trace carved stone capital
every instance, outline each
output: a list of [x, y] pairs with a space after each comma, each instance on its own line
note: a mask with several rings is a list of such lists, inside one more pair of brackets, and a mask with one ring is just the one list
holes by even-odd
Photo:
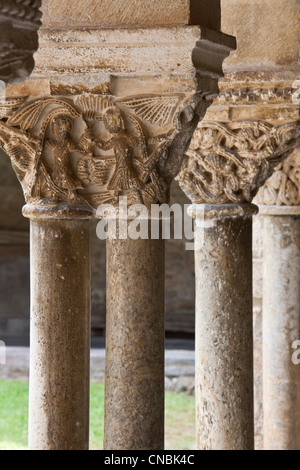
[[30, 74], [34, 67], [33, 53], [38, 49], [38, 37], [37, 32], [41, 24], [40, 20], [41, 16], [40, 8], [41, 4], [41, 0], [4, 0], [0, 2], [0, 80], [6, 83], [16, 83], [25, 80]]
[[273, 174], [259, 191], [256, 197], [255, 202], [260, 205], [277, 206], [300, 206], [300, 156], [299, 149], [296, 149], [287, 159], [276, 167]]
[[168, 202], [171, 182], [180, 170], [184, 153], [188, 147], [192, 136], [199, 120], [203, 118], [209, 103], [203, 95], [171, 94], [160, 95], [155, 94], [121, 97], [111, 95], [84, 94], [65, 97], [47, 97], [30, 102], [25, 98], [9, 98], [1, 103], [0, 112], [0, 143], [5, 152], [10, 156], [13, 167], [22, 186], [27, 204], [48, 205], [66, 204], [96, 208], [103, 203], [117, 204], [120, 196], [127, 196], [129, 204], [142, 203], [149, 207], [151, 204]]
[[119, 196], [126, 196], [128, 204], [143, 203], [148, 207], [152, 204], [168, 202], [171, 183], [180, 170], [183, 158], [195, 130], [218, 90], [218, 80], [222, 75], [222, 63], [235, 46], [235, 38], [201, 26], [200, 25], [119, 29], [42, 29], [39, 34], [40, 46], [35, 58], [36, 65], [30, 79], [20, 86], [7, 87], [7, 99], [0, 102], [0, 144], [10, 157], [28, 204], [49, 206], [62, 205], [91, 207], [94, 211], [102, 203], [118, 204]]
[[216, 122], [204, 122], [200, 124], [195, 132], [189, 149], [186, 153], [182, 168], [177, 178], [180, 185], [192, 202], [200, 204], [206, 203], [210, 204], [249, 203], [253, 200], [259, 189], [272, 174], [275, 168], [299, 145], [300, 127], [299, 122], [293, 122], [277, 125], [257, 120], [258, 121]]

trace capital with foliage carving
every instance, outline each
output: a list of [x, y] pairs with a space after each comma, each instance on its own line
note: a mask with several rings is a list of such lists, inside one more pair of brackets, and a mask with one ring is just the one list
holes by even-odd
[[180, 185], [192, 202], [199, 204], [235, 204], [250, 203], [259, 190], [272, 174], [275, 168], [288, 157], [299, 144], [300, 126], [298, 122], [291, 122], [279, 125], [273, 125], [268, 122], [256, 120], [257, 121], [217, 122], [202, 122], [196, 130], [189, 149], [185, 155], [182, 168], [177, 178]]

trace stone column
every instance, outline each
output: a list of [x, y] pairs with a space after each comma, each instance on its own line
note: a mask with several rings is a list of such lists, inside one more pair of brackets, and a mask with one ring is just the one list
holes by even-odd
[[[196, 289], [196, 403], [197, 450], [254, 450], [253, 383], [252, 296], [252, 217], [258, 208], [250, 204], [259, 187], [274, 170], [274, 160], [283, 159], [295, 144], [294, 134], [291, 130], [291, 123], [276, 127], [258, 122], [238, 123], [202, 122], [195, 133], [178, 178], [181, 186], [194, 204], [190, 211], [195, 218], [196, 243], [195, 247]], [[277, 139], [282, 141], [282, 147], [277, 149], [269, 145]], [[256, 148], [255, 139], [263, 142], [259, 153]]]
[[165, 241], [152, 239], [124, 240], [117, 239], [107, 241], [107, 305], [106, 350], [105, 409], [105, 435], [104, 444], [106, 450], [164, 450], [164, 288], [165, 266]]
[[196, 220], [195, 226], [196, 234], [195, 264], [196, 282], [196, 388], [197, 406], [196, 411], [197, 433], [197, 449], [206, 450], [225, 450], [254, 449], [253, 401], [252, 320], [252, 215], [257, 212], [256, 206], [250, 205], [203, 205], [192, 206], [192, 213]]
[[[32, 219], [31, 271], [32, 277], [31, 371], [30, 382], [30, 447], [36, 449], [85, 449], [88, 444], [89, 265], [87, 218], [96, 215], [96, 209], [108, 204], [115, 209], [121, 196], [126, 199], [129, 208], [138, 204], [148, 212], [152, 204], [168, 202], [170, 185], [179, 168], [196, 126], [209, 104], [204, 96], [174, 96], [156, 96], [117, 98], [111, 95], [83, 95], [65, 98], [49, 97], [33, 101], [8, 99], [4, 120], [0, 122], [0, 143], [11, 158], [12, 164], [22, 185], [27, 204], [24, 214]], [[108, 242], [108, 311], [106, 417], [106, 447], [114, 449], [164, 449], [164, 242], [160, 239], [148, 240], [119, 240]], [[148, 113], [144, 116], [144, 105], [151, 111], [164, 114], [167, 102], [168, 112], [159, 125], [149, 121]]]
[[[10, 155], [13, 167], [21, 183], [27, 204], [22, 213], [31, 220], [31, 318], [30, 363], [29, 426], [29, 448], [35, 450], [87, 450], [89, 442], [89, 373], [90, 351], [90, 274], [89, 219], [94, 216], [94, 210], [84, 193], [79, 170], [80, 158], [88, 157], [83, 148], [86, 141], [82, 136], [80, 114], [69, 101], [49, 98], [24, 104], [14, 112], [8, 105], [8, 121], [0, 124], [0, 141], [5, 151]], [[74, 127], [77, 133], [78, 141], [74, 136]]]
[[91, 215], [90, 211], [67, 207], [56, 209], [26, 205], [23, 212], [31, 221], [31, 306], [30, 361], [29, 426], [29, 449], [34, 450], [87, 450], [89, 443], [89, 374], [90, 350], [90, 263], [89, 240], [89, 219]]
[[[86, 1], [86, 9], [79, 8], [84, 25], [77, 23], [77, 12], [71, 0], [61, 3], [44, 1], [45, 27], [41, 32], [34, 79], [20, 87], [9, 88], [0, 114], [0, 144], [9, 156], [23, 188], [27, 204], [56, 212], [57, 224], [61, 214], [61, 206], [72, 206], [94, 211], [105, 203], [117, 207], [120, 196], [126, 197], [129, 205], [141, 204], [148, 209], [154, 204], [169, 203], [170, 184], [178, 172], [194, 131], [205, 113], [218, 89], [218, 79], [222, 74], [222, 62], [235, 47], [235, 38], [220, 33], [218, 23], [174, 27], [174, 24], [186, 25], [186, 21], [172, 22], [171, 27], [161, 26], [161, 18], [152, 2], [138, 2], [160, 22], [155, 24], [132, 3], [131, 7], [139, 16], [133, 20], [130, 7], [122, 20], [122, 29], [103, 29], [113, 17], [111, 2], [107, 2], [106, 10], [109, 14], [105, 20], [97, 2]], [[124, 270], [117, 273], [128, 285], [116, 280], [120, 294], [112, 284], [117, 268], [109, 263], [109, 281], [108, 336], [122, 321], [132, 326], [120, 329], [126, 337], [111, 337], [108, 341], [106, 411], [106, 446], [113, 448], [163, 448], [163, 303], [163, 245], [160, 239], [124, 243], [120, 241], [108, 245], [109, 258]], [[127, 410], [122, 409], [123, 423], [131, 423], [131, 435], [128, 430], [120, 437], [120, 416], [114, 410], [116, 389], [133, 396], [133, 405]], [[55, 373], [43, 382], [47, 400], [51, 402], [53, 381], [60, 381], [61, 370], [58, 366], [58, 378]], [[57, 263], [55, 255], [47, 267], [57, 280]], [[151, 374], [152, 385], [147, 388], [140, 375]], [[59, 442], [60, 435], [57, 427], [51, 442]], [[45, 338], [54, 333], [45, 322]], [[38, 345], [31, 359], [36, 360], [40, 353]], [[66, 283], [62, 278], [59, 289], [60, 295]], [[126, 356], [131, 363], [120, 369]], [[166, 7], [174, 11], [173, 4], [165, 0]], [[69, 18], [70, 6], [76, 20]], [[190, 3], [185, 1], [187, 18]], [[63, 333], [56, 330], [57, 342]], [[166, 62], [166, 43], [170, 53]], [[122, 340], [128, 351], [121, 350]], [[151, 334], [150, 325], [158, 329]], [[139, 436], [142, 420], [143, 435]], [[137, 314], [141, 317], [138, 325]], [[148, 336], [144, 339], [146, 328]]]
[[263, 272], [263, 398], [264, 420], [264, 449], [269, 450], [300, 450], [300, 370], [299, 365], [293, 363], [292, 359], [293, 349], [293, 342], [300, 339], [300, 202], [299, 183], [296, 177], [299, 167], [299, 151], [278, 167], [274, 174], [261, 190], [257, 199], [260, 204], [260, 212], [264, 217]]
[[[235, 34], [237, 39], [237, 49], [226, 61], [224, 65], [224, 78], [219, 81], [220, 93], [216, 105], [210, 108], [208, 120], [237, 123], [242, 120], [270, 123], [274, 126], [279, 126], [286, 122], [296, 122], [299, 118], [299, 78], [300, 74], [299, 61], [299, 24], [300, 4], [298, 0], [264, 0], [250, 2], [246, 0], [227, 0], [222, 2], [222, 16], [221, 20], [222, 30], [230, 34]], [[255, 389], [255, 438], [256, 450], [263, 450], [263, 414], [262, 365], [261, 336], [262, 322], [260, 293], [256, 289], [256, 301], [254, 321], [255, 349], [254, 359]], [[274, 41], [272, 37], [274, 24], [284, 40]], [[258, 137], [253, 143], [259, 154], [263, 141]], [[275, 152], [274, 156], [276, 162], [276, 148], [280, 147], [276, 141], [269, 141]], [[255, 268], [260, 277], [259, 269], [260, 261], [255, 260]], [[253, 28], [258, 17], [261, 19], [259, 28]], [[237, 151], [244, 151], [241, 146]], [[243, 145], [240, 139], [238, 143]], [[260, 289], [258, 282], [256, 286]]]

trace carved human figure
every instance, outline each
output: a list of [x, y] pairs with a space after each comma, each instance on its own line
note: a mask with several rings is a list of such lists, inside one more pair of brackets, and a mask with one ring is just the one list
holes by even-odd
[[109, 108], [105, 113], [103, 117], [103, 122], [107, 130], [113, 137], [106, 142], [99, 139], [96, 140], [97, 146], [104, 150], [108, 150], [113, 149], [115, 154], [116, 161], [116, 165], [114, 173], [108, 185], [108, 189], [118, 192], [125, 190], [133, 190], [140, 191], [143, 189], [144, 185], [139, 178], [133, 162], [133, 148], [139, 144], [139, 140], [136, 136], [129, 135], [125, 128], [125, 124], [120, 110], [116, 108]]
[[[47, 141], [47, 146], [52, 149], [54, 157], [54, 166], [52, 172], [52, 181], [57, 187], [67, 192], [69, 201], [74, 202], [78, 197], [76, 190], [82, 187], [75, 175], [73, 174], [71, 158], [71, 152], [77, 150], [75, 144], [70, 136], [73, 126], [72, 119], [65, 115], [59, 115], [54, 117], [50, 125], [50, 128], [55, 138]], [[59, 196], [56, 192], [51, 199], [56, 202], [59, 200]]]

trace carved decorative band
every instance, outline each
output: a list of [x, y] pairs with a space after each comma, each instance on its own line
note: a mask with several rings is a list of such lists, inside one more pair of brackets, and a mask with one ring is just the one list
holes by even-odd
[[297, 89], [296, 91], [291, 87], [286, 87], [282, 88], [271, 88], [265, 89], [257, 88], [253, 89], [249, 88], [235, 89], [231, 89], [225, 90], [220, 92], [217, 99], [219, 103], [238, 104], [266, 103], [267, 104], [271, 103], [292, 102], [294, 94], [299, 92]]

